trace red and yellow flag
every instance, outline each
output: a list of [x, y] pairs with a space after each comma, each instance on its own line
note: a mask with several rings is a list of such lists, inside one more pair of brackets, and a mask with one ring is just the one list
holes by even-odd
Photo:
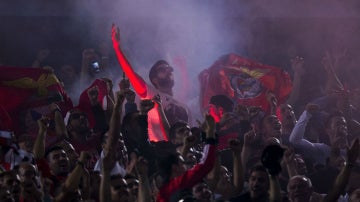
[[49, 70], [38, 68], [3, 67], [0, 67], [0, 105], [7, 111], [11, 118], [13, 123], [12, 129], [15, 131], [23, 131], [25, 126], [20, 123], [20, 118], [25, 114], [22, 112], [48, 105], [52, 102], [56, 102], [59, 106], [64, 116], [68, 110], [69, 110], [73, 107], [71, 99], [68, 97], [56, 76]]
[[262, 106], [265, 111], [269, 111], [269, 105], [266, 99], [266, 92], [271, 91], [276, 97], [279, 104], [285, 102], [292, 89], [292, 83], [289, 74], [283, 71], [282, 69], [275, 67], [258, 63], [234, 54], [228, 54], [219, 59], [210, 67], [199, 74], [200, 86], [201, 93], [200, 98], [200, 105], [204, 111], [208, 105], [210, 97], [214, 95], [221, 94], [227, 95], [237, 103], [248, 106]]

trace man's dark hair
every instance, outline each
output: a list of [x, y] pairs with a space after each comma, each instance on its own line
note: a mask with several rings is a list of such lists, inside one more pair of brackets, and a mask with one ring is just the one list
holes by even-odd
[[176, 122], [172, 125], [171, 126], [169, 130], [169, 139], [172, 140], [176, 137], [176, 130], [179, 128], [188, 126], [188, 123], [184, 121], [178, 121]]
[[63, 147], [59, 146], [60, 145], [56, 145], [52, 147], [50, 147], [50, 148], [46, 150], [45, 154], [45, 158], [47, 158], [50, 153], [54, 151], [60, 150], [64, 150]]
[[149, 74], [149, 78], [152, 84], [155, 86], [155, 85], [152, 81], [152, 80], [156, 75], [157, 71], [157, 67], [163, 64], [169, 65], [168, 64], [165, 60], [160, 60], [156, 62], [151, 68]]
[[263, 172], [267, 173], [267, 169], [262, 165], [256, 165], [250, 169], [249, 173], [250, 175], [254, 172]]
[[219, 107], [219, 106], [223, 108], [225, 111], [226, 112], [232, 112], [233, 110], [234, 104], [233, 102], [228, 96], [224, 95], [215, 95], [211, 97], [209, 103]]

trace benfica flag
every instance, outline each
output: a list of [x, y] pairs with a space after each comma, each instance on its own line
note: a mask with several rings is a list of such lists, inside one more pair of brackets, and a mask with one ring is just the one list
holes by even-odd
[[290, 77], [286, 72], [276, 67], [271, 66], [258, 63], [234, 54], [229, 54], [222, 57], [218, 60], [210, 67], [199, 74], [201, 92], [200, 99], [200, 103], [203, 110], [207, 109], [210, 97], [214, 95], [222, 94], [226, 95], [239, 104], [249, 106], [261, 106], [265, 111], [269, 111], [270, 106], [269, 105], [266, 98], [266, 92], [271, 91], [276, 97], [279, 104], [285, 102], [292, 89], [292, 85]]
[[81, 93], [79, 100], [79, 104], [77, 108], [86, 114], [88, 118], [90, 128], [93, 128], [95, 125], [95, 119], [93, 114], [89, 96], [89, 91], [95, 88], [96, 88], [98, 93], [97, 98], [101, 106], [107, 105], [106, 101], [107, 101], [108, 90], [106, 81], [102, 79], [96, 79], [88, 88]]
[[[57, 77], [49, 70], [38, 68], [1, 67], [0, 68], [0, 106], [8, 113], [12, 120], [12, 130], [17, 134], [25, 131], [30, 133], [36, 131], [30, 131], [29, 127], [30, 122], [36, 122], [34, 117], [30, 116], [35, 114], [38, 116], [45, 115], [49, 115], [48, 105], [53, 102], [57, 102], [61, 110], [64, 117], [66, 112], [73, 107], [71, 99], [66, 94]], [[31, 117], [26, 121], [26, 113]], [[38, 111], [41, 107], [43, 111]]]

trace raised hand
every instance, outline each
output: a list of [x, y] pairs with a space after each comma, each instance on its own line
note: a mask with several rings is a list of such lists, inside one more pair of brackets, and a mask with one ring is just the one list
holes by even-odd
[[143, 99], [145, 100], [141, 100], [140, 105], [140, 113], [143, 114], [147, 114], [149, 110], [150, 111], [154, 106], [154, 102], [152, 100], [148, 99]]
[[84, 49], [82, 53], [82, 57], [83, 61], [86, 61], [86, 65], [87, 64], [96, 59], [96, 57], [97, 57], [94, 49]]
[[137, 172], [140, 176], [146, 176], [148, 173], [148, 163], [146, 159], [142, 157], [139, 157], [137, 160], [135, 167]]
[[92, 106], [96, 105], [98, 102], [98, 93], [99, 91], [98, 86], [93, 86], [95, 87], [90, 88], [87, 92], [90, 102]]
[[296, 73], [300, 75], [303, 75], [305, 73], [304, 66], [304, 58], [297, 56], [296, 57], [290, 60], [291, 64], [291, 67], [295, 74]]
[[206, 133], [207, 138], [215, 138], [215, 121], [213, 117], [211, 115], [207, 114], [205, 116], [205, 120], [203, 124], [203, 128]]
[[152, 98], [152, 101], [154, 101], [154, 103], [158, 105], [162, 105], [162, 101], [160, 95], [158, 94], [156, 95]]
[[244, 147], [249, 147], [253, 145], [256, 139], [256, 134], [254, 130], [252, 130], [248, 131], [248, 132], [244, 134]]
[[274, 93], [273, 93], [269, 91], [267, 92], [266, 93], [266, 98], [271, 108], [272, 112], [272, 114], [274, 114], [277, 107], [278, 101]]
[[44, 117], [44, 116], [37, 121], [39, 129], [39, 132], [44, 132], [48, 129], [50, 120], [48, 117]]
[[284, 153], [283, 159], [286, 164], [294, 163], [295, 161], [295, 153], [293, 148], [287, 148]]
[[240, 154], [242, 149], [242, 147], [241, 142], [237, 139], [230, 139], [229, 142], [229, 146], [233, 153], [238, 154]]
[[316, 104], [308, 103], [310, 104], [307, 104], [305, 108], [307, 112], [310, 112], [308, 113], [313, 114], [319, 110], [319, 106]]
[[119, 46], [120, 44], [120, 31], [118, 27], [114, 24], [112, 26], [112, 31], [111, 35], [112, 41], [114, 46]]
[[119, 83], [119, 86], [120, 90], [129, 89], [130, 87], [130, 82], [127, 78], [123, 78]]

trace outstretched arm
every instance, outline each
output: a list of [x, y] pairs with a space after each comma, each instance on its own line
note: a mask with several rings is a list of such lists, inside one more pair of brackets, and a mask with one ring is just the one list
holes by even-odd
[[356, 161], [359, 155], [360, 148], [359, 139], [356, 139], [353, 143], [350, 149], [347, 150], [347, 159], [346, 164], [342, 169], [338, 176], [337, 177], [335, 182], [332, 188], [329, 192], [325, 197], [323, 201], [325, 202], [330, 201], [337, 201], [341, 194], [343, 192], [349, 181], [350, 175], [353, 167], [356, 163]]
[[131, 66], [120, 47], [120, 39], [119, 28], [114, 25], [112, 27], [112, 40], [113, 48], [114, 48], [117, 59], [123, 71], [124, 71], [126, 75], [129, 79], [136, 92], [141, 98], [145, 98], [147, 94], [147, 87], [145, 82], [142, 77], [141, 77], [137, 74], [136, 73]]

